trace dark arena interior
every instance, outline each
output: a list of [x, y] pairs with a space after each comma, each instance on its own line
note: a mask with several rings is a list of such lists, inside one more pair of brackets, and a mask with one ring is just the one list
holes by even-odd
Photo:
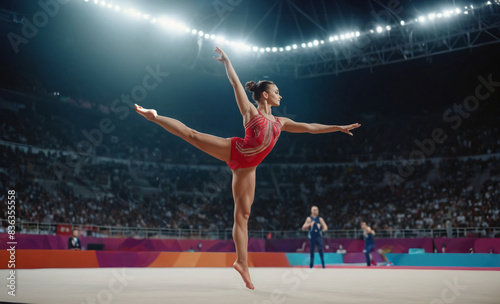
[[421, 0], [311, 1], [289, 0], [37, 0], [5, 0], [0, 3], [0, 199], [0, 303], [275, 303], [500, 303], [500, 1]]

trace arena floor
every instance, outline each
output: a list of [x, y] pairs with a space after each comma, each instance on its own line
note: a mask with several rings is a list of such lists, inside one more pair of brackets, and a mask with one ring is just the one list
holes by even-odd
[[[337, 267], [325, 269], [289, 268], [251, 268], [251, 276], [256, 289], [252, 291], [245, 288], [238, 274], [232, 268], [114, 268], [18, 270], [16, 281], [16, 298], [9, 296], [4, 283], [0, 297], [0, 302], [27, 303], [79, 303], [250, 303], [254, 304], [289, 303], [430, 303], [500, 303], [500, 271], [452, 270], [409, 269], [380, 267], [368, 268], [364, 267], [354, 268]], [[0, 270], [0, 277], [7, 278], [7, 270]]]

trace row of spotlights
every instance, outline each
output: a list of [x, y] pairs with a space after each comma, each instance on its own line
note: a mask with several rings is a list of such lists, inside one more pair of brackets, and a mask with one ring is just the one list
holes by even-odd
[[[142, 19], [147, 20], [154, 24], [158, 23], [167, 28], [186, 32], [199, 37], [216, 41], [221, 44], [225, 44], [247, 51], [251, 51], [263, 53], [266, 52], [281, 52], [299, 49], [299, 44], [301, 48], [313, 47], [325, 44], [325, 40], [314, 40], [306, 43], [294, 44], [283, 47], [268, 47], [250, 46], [244, 43], [226, 40], [223, 36], [218, 36], [189, 28], [182, 23], [174, 20], [163, 18], [156, 19], [147, 14], [143, 14], [133, 9], [129, 9], [123, 10], [120, 6], [98, 0], [92, 0], [95, 4], [112, 9], [118, 12], [122, 11], [129, 15], [138, 19]], [[462, 13], [462, 9], [456, 8], [452, 10], [445, 10], [439, 13], [431, 13], [427, 15], [422, 15], [412, 21], [407, 22], [403, 20], [399, 21], [401, 26], [406, 26], [412, 23], [424, 23], [427, 21], [432, 21], [443, 18], [448, 18], [454, 15], [458, 15]], [[352, 40], [363, 35], [358, 31], [328, 37], [328, 42], [333, 43], [348, 40]], [[386, 31], [392, 31], [392, 25], [378, 26], [374, 29], [368, 31], [373, 34], [377, 33], [380, 34]], [[470, 10], [476, 9], [472, 3], [470, 6], [465, 6], [464, 14], [468, 14]], [[500, 5], [500, 0], [494, 0], [495, 4]], [[492, 5], [492, 1], [487, 1], [485, 5]], [[89, 2], [89, 0], [84, 0], [84, 2]]]

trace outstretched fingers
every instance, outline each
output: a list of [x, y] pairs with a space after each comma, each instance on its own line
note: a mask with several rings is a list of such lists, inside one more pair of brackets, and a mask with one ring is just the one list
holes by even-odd
[[218, 47], [217, 47], [213, 50], [219, 54], [219, 58], [218, 58], [214, 56], [212, 57], [222, 63], [224, 63], [226, 61], [227, 57], [223, 50]]
[[344, 127], [344, 132], [352, 136], [354, 135], [350, 132], [350, 131], [357, 128], [361, 126], [361, 124], [357, 123], [349, 125], [348, 125]]

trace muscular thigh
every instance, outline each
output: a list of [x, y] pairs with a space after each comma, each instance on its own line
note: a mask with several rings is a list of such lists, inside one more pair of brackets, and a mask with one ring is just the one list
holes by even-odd
[[256, 176], [255, 171], [255, 167], [250, 168], [245, 168], [233, 170], [233, 181], [232, 185], [233, 191], [233, 195], [235, 203], [235, 212], [237, 208], [242, 209], [242, 211], [250, 213], [251, 206], [253, 202], [254, 198], [255, 190], [255, 178]]
[[231, 149], [231, 138], [223, 138], [208, 134], [198, 132], [194, 131], [193, 135], [189, 138], [188, 142], [208, 154], [226, 163], [230, 161]]

